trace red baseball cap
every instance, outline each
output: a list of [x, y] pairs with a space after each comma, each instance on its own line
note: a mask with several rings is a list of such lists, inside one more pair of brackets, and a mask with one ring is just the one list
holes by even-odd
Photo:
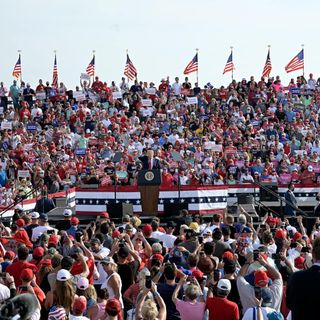
[[227, 251], [223, 253], [222, 258], [226, 258], [230, 260], [234, 260], [234, 254], [231, 252], [229, 251]]
[[104, 218], [109, 219], [109, 213], [107, 212], [102, 212], [101, 214], [100, 212], [100, 217]]
[[85, 297], [83, 296], [79, 296], [79, 297], [75, 299], [73, 306], [73, 311], [77, 313], [82, 313], [86, 310], [87, 306], [87, 301]]
[[28, 268], [27, 268], [23, 270], [22, 271], [20, 277], [20, 278], [22, 281], [26, 281], [27, 282], [32, 280], [34, 276], [34, 274], [32, 270]]
[[302, 270], [300, 269], [304, 269], [304, 265], [305, 259], [301, 256], [297, 257], [294, 261], [294, 263], [296, 268]]
[[293, 237], [294, 241], [296, 241], [300, 239], [302, 239], [302, 234], [299, 232], [295, 232], [297, 233], [294, 233]]
[[201, 280], [202, 280], [204, 273], [197, 269], [192, 271], [192, 276], [196, 278], [198, 281]]
[[143, 233], [148, 234], [152, 233], [152, 229], [153, 230], [151, 225], [149, 224], [145, 224], [147, 225], [144, 225], [143, 229]]
[[4, 258], [7, 258], [11, 260], [15, 258], [15, 253], [13, 251], [9, 250], [7, 251], [6, 252], [4, 256]]
[[44, 256], [45, 250], [44, 252], [44, 248], [39, 246], [40, 247], [36, 247], [33, 251], [33, 256], [36, 257], [40, 257]]
[[114, 230], [112, 234], [112, 238], [119, 238], [121, 234], [118, 230]]
[[48, 245], [52, 244], [56, 246], [57, 244], [58, 246], [59, 239], [57, 235], [51, 235], [48, 241]]
[[286, 237], [286, 233], [285, 231], [281, 229], [277, 229], [275, 233], [275, 238], [280, 239], [285, 239]]
[[19, 218], [16, 222], [16, 225], [19, 227], [24, 227], [25, 225], [25, 221], [24, 220], [20, 218], [20, 220]]
[[40, 261], [40, 266], [44, 266], [48, 267], [52, 266], [52, 261], [49, 259], [45, 259]]
[[267, 286], [268, 282], [268, 278], [267, 273], [261, 270], [257, 270], [254, 274], [254, 282], [255, 286], [263, 287]]
[[78, 225], [79, 223], [79, 219], [76, 217], [72, 217], [70, 221], [71, 225]]

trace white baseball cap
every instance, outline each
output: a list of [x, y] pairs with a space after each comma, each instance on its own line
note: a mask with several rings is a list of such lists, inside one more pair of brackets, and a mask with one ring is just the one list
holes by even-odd
[[72, 276], [71, 275], [69, 271], [65, 269], [62, 269], [58, 271], [57, 276], [57, 280], [60, 281], [66, 281], [70, 279], [71, 279]]
[[229, 280], [227, 279], [220, 279], [217, 285], [217, 288], [221, 290], [228, 291], [232, 290], [231, 289], [231, 284]]
[[82, 290], [86, 290], [89, 286], [89, 280], [87, 278], [81, 277], [80, 276], [79, 280], [78, 280], [76, 285], [78, 289]]
[[63, 215], [67, 217], [71, 217], [72, 215], [72, 211], [69, 209], [65, 209], [63, 213]]
[[308, 167], [308, 171], [311, 172], [313, 171], [313, 168], [310, 164]]
[[41, 216], [40, 215], [39, 213], [34, 211], [34, 212], [31, 213], [31, 218], [33, 219], [37, 219]]

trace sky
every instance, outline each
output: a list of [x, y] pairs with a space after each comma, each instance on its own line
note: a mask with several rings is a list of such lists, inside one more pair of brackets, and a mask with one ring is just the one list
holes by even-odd
[[[268, 45], [271, 45], [272, 76], [280, 75], [283, 83], [287, 84], [292, 77], [296, 78], [301, 72], [285, 73], [284, 67], [301, 49], [301, 43], [305, 46], [305, 75], [313, 72], [316, 78], [320, 77], [319, 62], [320, 44], [318, 40], [320, 29], [318, 21], [320, 1], [310, 0], [305, 2], [294, 0], [274, 1], [240, 0], [164, 0], [160, 1], [130, 0], [113, 1], [109, 0], [28, 0], [1, 0], [1, 12], [0, 27], [2, 31], [2, 44], [0, 52], [0, 78], [8, 87], [12, 82], [12, 70], [18, 56], [17, 50], [21, 50], [23, 79], [34, 87], [40, 79], [52, 81], [52, 72], [55, 49], [57, 53], [59, 78], [68, 88], [72, 89], [79, 84], [80, 73], [84, 72], [92, 57], [92, 51], [96, 50], [96, 74], [109, 85], [113, 79], [118, 85], [122, 77], [128, 48], [130, 58], [138, 71], [138, 80], [159, 83], [162, 78], [169, 76], [173, 82], [175, 75], [183, 79], [183, 70], [199, 48], [199, 82], [201, 87], [209, 81], [216, 87], [230, 83], [231, 73], [221, 75], [230, 52], [230, 46], [234, 46], [235, 79], [249, 78], [252, 74], [259, 80], [267, 55]], [[196, 82], [196, 73], [188, 75], [192, 83]]]

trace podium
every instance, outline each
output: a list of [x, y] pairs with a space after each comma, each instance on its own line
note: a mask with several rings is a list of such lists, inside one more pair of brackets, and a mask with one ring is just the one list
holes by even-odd
[[159, 187], [161, 184], [161, 171], [158, 169], [153, 169], [151, 170], [140, 170], [138, 173], [138, 188], [141, 196], [141, 200], [142, 210], [143, 215], [157, 215], [158, 211], [159, 191]]

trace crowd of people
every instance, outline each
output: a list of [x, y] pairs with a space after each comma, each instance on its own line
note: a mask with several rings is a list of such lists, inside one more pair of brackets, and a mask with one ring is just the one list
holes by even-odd
[[[320, 96], [319, 83], [311, 73], [308, 80], [301, 76], [284, 87], [280, 77], [256, 80], [252, 77], [239, 82], [233, 81], [226, 87], [215, 87], [208, 82], [203, 88], [196, 83], [193, 87], [187, 77], [183, 82], [178, 78], [171, 82], [169, 78], [161, 80], [160, 85], [136, 81], [130, 86], [124, 77], [118, 86], [113, 80], [110, 85], [96, 77], [92, 83], [84, 80], [73, 90], [68, 90], [62, 82], [57, 89], [41, 81], [34, 87], [27, 83], [14, 81], [8, 86], [0, 82], [0, 165], [1, 205], [7, 205], [16, 199], [32, 197], [34, 188], [45, 186], [50, 194], [84, 183], [103, 185], [136, 185], [137, 173], [142, 164], [139, 159], [151, 149], [162, 170], [163, 186], [182, 185], [228, 185], [260, 182], [314, 184], [319, 182], [320, 166], [319, 162], [320, 146], [319, 106]], [[117, 152], [121, 153], [116, 163], [112, 160]]]
[[[64, 210], [63, 217], [54, 225], [48, 223], [48, 215], [33, 211], [27, 212], [18, 207], [13, 217], [13, 223], [8, 227], [0, 224], [0, 269], [0, 319], [12, 319], [14, 315], [23, 312], [21, 319], [36, 320], [42, 319], [59, 320], [123, 320], [225, 320], [318, 319], [317, 294], [319, 286], [320, 246], [320, 219], [316, 219], [311, 233], [307, 234], [303, 219], [300, 215], [292, 221], [279, 219], [267, 213], [255, 227], [250, 216], [244, 210], [236, 221], [226, 210], [224, 214], [215, 214], [205, 223], [201, 215], [191, 215], [186, 209], [163, 225], [157, 216], [148, 224], [142, 224], [138, 216], [124, 216], [119, 224], [115, 225], [107, 212], [102, 212], [88, 226], [81, 226], [78, 219], [69, 208]], [[9, 301], [16, 301], [13, 308]]]

